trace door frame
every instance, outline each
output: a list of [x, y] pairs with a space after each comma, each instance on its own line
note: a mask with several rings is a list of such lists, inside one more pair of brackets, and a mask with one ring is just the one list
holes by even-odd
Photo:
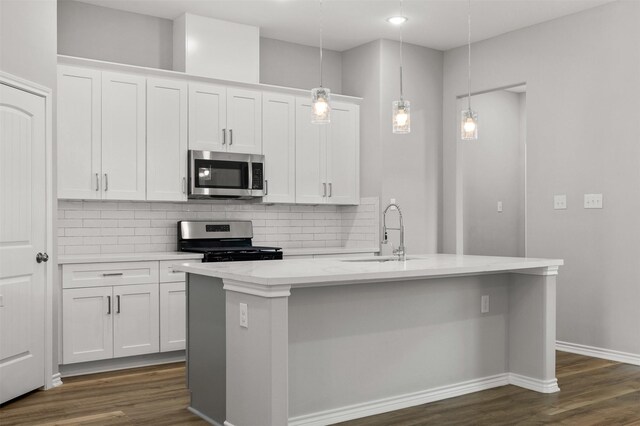
[[45, 251], [50, 254], [51, 261], [45, 264], [45, 310], [44, 314], [45, 324], [44, 360], [45, 364], [44, 369], [45, 374], [44, 381], [44, 389], [49, 389], [61, 385], [62, 383], [58, 369], [54, 372], [53, 359], [53, 337], [54, 333], [53, 310], [55, 271], [57, 271], [57, 250], [54, 250], [54, 227], [56, 212], [54, 208], [56, 204], [56, 198], [54, 193], [53, 154], [53, 114], [52, 89], [0, 70], [0, 83], [40, 97], [45, 100], [45, 177], [46, 181], [45, 186], [46, 197], [45, 206]]

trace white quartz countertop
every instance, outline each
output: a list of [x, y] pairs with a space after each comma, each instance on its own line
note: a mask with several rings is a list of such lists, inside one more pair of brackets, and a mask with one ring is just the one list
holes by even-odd
[[345, 283], [356, 282], [388, 281], [450, 276], [517, 271], [553, 269], [554, 273], [558, 266], [563, 265], [563, 260], [555, 259], [500, 257], [438, 254], [407, 256], [407, 260], [403, 262], [396, 261], [376, 262], [369, 260], [376, 259], [389, 259], [389, 257], [373, 257], [334, 259], [296, 259], [276, 261], [233, 262], [215, 263], [188, 263], [177, 265], [173, 269], [194, 274], [220, 278], [239, 282], [259, 285], [263, 287], [289, 285], [293, 287], [299, 287], [323, 285], [340, 282]]
[[186, 252], [150, 252], [148, 253], [132, 253], [110, 254], [90, 254], [68, 255], [62, 255], [58, 257], [58, 264], [71, 264], [90, 263], [113, 262], [146, 261], [181, 260], [187, 261], [194, 259], [202, 259], [202, 254]]

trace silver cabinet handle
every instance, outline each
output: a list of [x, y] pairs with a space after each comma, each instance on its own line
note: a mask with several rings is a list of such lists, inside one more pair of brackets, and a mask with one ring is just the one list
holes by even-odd
[[329, 185], [329, 193], [328, 197], [332, 197], [332, 183], [327, 184]]
[[120, 295], [117, 295], [116, 298], [117, 304], [117, 308], [116, 313], [120, 314], [119, 313], [121, 312], [120, 307]]
[[103, 273], [102, 275], [103, 277], [114, 276], [122, 276], [123, 274], [123, 272], [117, 272], [113, 273]]
[[96, 173], [95, 176], [96, 180], [96, 184], [95, 191], [99, 191], [99, 173]]
[[232, 145], [233, 143], [233, 130], [231, 129], [229, 129], [229, 133], [230, 137], [229, 145]]
[[111, 313], [111, 296], [107, 296], [107, 302], [108, 308], [107, 315], [110, 315]]
[[325, 183], [323, 183], [323, 197], [326, 197], [327, 189], [327, 184]]
[[182, 180], [182, 191], [185, 195], [187, 191], [186, 177], [183, 177]]
[[268, 195], [268, 180], [265, 179], [265, 194], [264, 194], [265, 196]]
[[226, 143], [226, 129], [222, 129], [222, 145], [225, 145]]
[[104, 175], [104, 191], [106, 192], [108, 189], [108, 175], [106, 172]]

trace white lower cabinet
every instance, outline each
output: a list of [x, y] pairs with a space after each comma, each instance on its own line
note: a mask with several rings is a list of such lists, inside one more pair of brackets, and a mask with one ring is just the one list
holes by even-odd
[[65, 364], [152, 353], [159, 351], [159, 297], [158, 284], [133, 285], [68, 289], [63, 290], [63, 363]]
[[68, 364], [186, 349], [186, 310], [185, 273], [173, 271], [173, 265], [198, 259], [181, 259], [183, 260], [128, 262], [111, 262], [87, 264], [65, 264], [62, 268], [62, 364]]
[[160, 317], [160, 351], [162, 352], [185, 349], [186, 337], [186, 282], [160, 283], [160, 309], [162, 313]]

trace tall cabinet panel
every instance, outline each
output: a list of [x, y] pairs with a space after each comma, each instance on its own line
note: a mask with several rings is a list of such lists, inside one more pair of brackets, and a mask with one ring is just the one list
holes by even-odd
[[359, 105], [334, 102], [332, 106], [331, 117], [331, 122], [328, 127], [327, 148], [327, 164], [328, 204], [359, 204]]
[[170, 201], [187, 201], [187, 195], [187, 157], [187, 84], [183, 82], [167, 80], [147, 79], [147, 164], [146, 168], [147, 176], [147, 200]]
[[222, 86], [190, 83], [188, 100], [189, 106], [189, 149], [195, 150], [214, 151], [226, 150], [226, 124], [227, 120], [226, 91], [226, 87]]
[[263, 153], [265, 157], [265, 185], [266, 195], [263, 199], [264, 202], [274, 203], [295, 203], [295, 166], [296, 162], [295, 155], [295, 100], [293, 96], [269, 93], [263, 93], [263, 127], [262, 131], [263, 143]]
[[145, 78], [132, 75], [102, 72], [102, 162], [103, 184], [103, 199], [145, 200], [145, 182], [146, 178], [145, 167], [146, 160], [145, 143], [146, 136], [145, 115], [146, 104], [145, 93]]
[[311, 124], [311, 106], [308, 98], [296, 98], [296, 139], [295, 146], [296, 168], [296, 203], [311, 204], [325, 203], [327, 193], [326, 174], [326, 125]]
[[227, 119], [228, 141], [227, 151], [239, 153], [258, 154], [262, 154], [262, 109], [261, 92], [234, 88], [227, 88]]
[[101, 72], [93, 70], [64, 66], [58, 66], [58, 77], [57, 115], [58, 123], [57, 129], [58, 147], [57, 151], [58, 167], [58, 197], [74, 199], [101, 199], [100, 181], [101, 177]]

